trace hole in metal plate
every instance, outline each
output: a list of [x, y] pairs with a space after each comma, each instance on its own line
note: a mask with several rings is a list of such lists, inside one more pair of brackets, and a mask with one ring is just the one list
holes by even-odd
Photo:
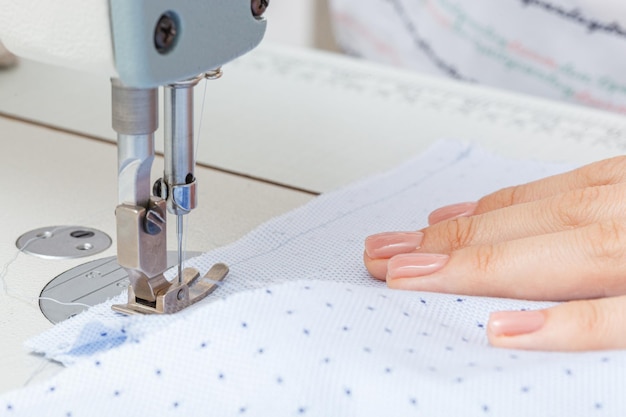
[[109, 248], [112, 242], [111, 238], [105, 233], [96, 229], [89, 228], [78, 226], [52, 226], [36, 229], [28, 232], [19, 237], [16, 242], [17, 248], [25, 253], [48, 259], [71, 259], [94, 255], [103, 251]]

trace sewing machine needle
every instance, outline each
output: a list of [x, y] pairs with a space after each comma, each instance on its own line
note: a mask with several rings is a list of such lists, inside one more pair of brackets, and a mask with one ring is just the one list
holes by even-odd
[[182, 279], [183, 273], [182, 275], [183, 263], [183, 215], [177, 215], [177, 242], [178, 246], [177, 251], [178, 249], [178, 283], [182, 285]]

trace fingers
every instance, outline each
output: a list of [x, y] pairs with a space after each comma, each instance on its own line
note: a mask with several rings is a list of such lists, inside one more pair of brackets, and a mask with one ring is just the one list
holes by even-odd
[[558, 232], [603, 221], [607, 219], [623, 217], [626, 204], [626, 182], [613, 185], [590, 187], [571, 191], [548, 198], [523, 204], [519, 204], [469, 217], [458, 217], [448, 221], [441, 221], [422, 230], [424, 235], [420, 243], [420, 252], [447, 253], [467, 246], [496, 243], [536, 235]]
[[389, 232], [374, 235], [367, 237], [365, 241], [364, 264], [372, 276], [380, 280], [385, 280], [387, 269], [387, 263], [388, 259], [395, 255], [403, 253], [408, 253], [418, 249], [424, 235], [422, 232]]
[[443, 221], [448, 220], [465, 217], [473, 215], [476, 211], [478, 206], [478, 202], [465, 202], [442, 207], [438, 209], [433, 211], [428, 217], [428, 224], [433, 225]]
[[619, 156], [590, 164], [569, 172], [549, 177], [522, 185], [505, 188], [480, 199], [474, 213], [479, 214], [505, 207], [551, 197], [566, 192], [583, 188], [614, 184], [626, 181], [626, 157]]
[[496, 347], [551, 350], [576, 350], [626, 348], [626, 336], [621, 336], [619, 325], [626, 320], [626, 234], [626, 214], [621, 212], [626, 202], [626, 157], [618, 157], [591, 164], [573, 171], [523, 185], [503, 189], [474, 202], [451, 205], [433, 211], [429, 217], [429, 227], [418, 232], [400, 234], [394, 233], [368, 238], [364, 255], [365, 265], [374, 277], [386, 280], [389, 288], [545, 300], [565, 300], [614, 296], [619, 297], [573, 302], [537, 312], [497, 312], [491, 316], [488, 328], [489, 341]]
[[492, 313], [487, 328], [487, 333], [490, 343], [496, 347], [519, 349], [572, 351], [610, 349], [626, 349], [626, 334], [623, 330], [623, 325], [626, 321], [626, 296], [593, 300], [579, 301], [565, 303], [549, 309], [537, 311], [509, 311]]
[[549, 234], [508, 241], [493, 245], [470, 246], [453, 252], [442, 262], [443, 254], [415, 253], [397, 255], [389, 260], [386, 278], [389, 287], [399, 289], [543, 300], [566, 300], [626, 294], [626, 224], [611, 220], [580, 228]]
[[385, 233], [368, 237], [366, 243], [365, 265], [372, 275], [379, 279], [384, 279], [387, 271], [387, 260], [397, 254], [414, 252], [433, 253], [450, 253], [465, 247], [500, 243], [527, 237], [564, 231], [605, 221], [605, 220], [624, 217], [623, 209], [626, 205], [626, 183], [612, 185], [592, 187], [571, 191], [546, 199], [512, 206], [478, 215], [467, 217], [458, 217], [451, 220], [439, 222], [418, 232]]
[[410, 252], [419, 247], [424, 235], [422, 232], [388, 232], [370, 236], [365, 239], [365, 251], [368, 257], [372, 259], [383, 258], [389, 258], [397, 254]]

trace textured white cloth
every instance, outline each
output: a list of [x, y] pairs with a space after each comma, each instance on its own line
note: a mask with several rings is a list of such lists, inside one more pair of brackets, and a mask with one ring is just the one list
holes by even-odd
[[335, 36], [342, 49], [353, 55], [396, 66], [410, 68], [424, 72], [613, 111], [624, 114], [626, 110], [626, 60], [616, 58], [626, 46], [626, 6], [623, 1], [607, 0], [391, 0], [381, 1], [331, 0]]
[[60, 361], [75, 364], [48, 382], [0, 396], [0, 415], [45, 415], [58, 416], [154, 414], [158, 415], [347, 416], [461, 415], [468, 416], [588, 415], [621, 416], [626, 410], [623, 381], [626, 374], [626, 352], [554, 353], [512, 351], [488, 347], [483, 328], [491, 310], [541, 308], [549, 303], [427, 293], [391, 291], [368, 276], [361, 263], [363, 237], [385, 230], [411, 230], [423, 226], [428, 212], [444, 204], [475, 199], [500, 187], [561, 171], [563, 167], [502, 159], [458, 142], [443, 142], [398, 169], [320, 197], [299, 209], [266, 223], [233, 245], [201, 256], [191, 262], [204, 271], [217, 260], [231, 264], [231, 275], [214, 296], [189, 310], [169, 317], [123, 317], [109, 312], [109, 302], [67, 321], [29, 343], [30, 347]]

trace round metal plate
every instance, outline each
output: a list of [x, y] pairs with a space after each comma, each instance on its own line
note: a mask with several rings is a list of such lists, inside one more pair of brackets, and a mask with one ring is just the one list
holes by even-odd
[[30, 231], [20, 236], [16, 242], [17, 248], [23, 252], [47, 259], [71, 259], [94, 255], [107, 249], [111, 244], [111, 238], [103, 232], [96, 229], [78, 226], [51, 226]]
[[[57, 323], [73, 316], [92, 306], [103, 302], [121, 293], [129, 284], [127, 272], [117, 263], [116, 257], [113, 256], [85, 263], [69, 270], [56, 277], [45, 286], [41, 292], [39, 304], [41, 310], [45, 317], [53, 323]], [[168, 251], [167, 266], [171, 267], [177, 264], [177, 251]], [[200, 255], [202, 252], [186, 252], [186, 259]], [[68, 303], [79, 303], [84, 305], [63, 305]]]

